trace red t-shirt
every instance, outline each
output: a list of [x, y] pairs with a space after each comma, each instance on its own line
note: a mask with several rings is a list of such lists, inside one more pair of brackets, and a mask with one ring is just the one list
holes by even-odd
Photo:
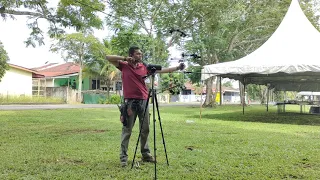
[[138, 63], [136, 67], [135, 68], [127, 63], [128, 62], [124, 62], [120, 61], [118, 69], [122, 72], [123, 93], [125, 99], [148, 99], [148, 92], [146, 84], [144, 80], [144, 78], [147, 74], [148, 72], [146, 66], [142, 63]]

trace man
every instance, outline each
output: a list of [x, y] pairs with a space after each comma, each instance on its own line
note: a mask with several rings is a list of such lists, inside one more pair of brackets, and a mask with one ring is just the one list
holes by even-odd
[[[145, 78], [148, 73], [147, 67], [142, 61], [142, 53], [138, 47], [131, 47], [129, 50], [129, 57], [115, 56], [114, 55], [106, 56], [106, 59], [115, 66], [122, 72], [123, 90], [124, 97], [127, 113], [126, 123], [122, 121], [123, 125], [121, 137], [120, 158], [120, 163], [122, 167], [127, 166], [128, 155], [127, 154], [128, 149], [129, 141], [135, 121], [137, 116], [139, 117], [139, 128], [143, 122], [140, 139], [141, 147], [142, 161], [147, 162], [154, 162], [154, 159], [150, 152], [148, 144], [149, 126], [149, 110], [147, 106], [145, 118], [143, 119], [144, 115], [144, 111], [148, 97], [148, 90], [145, 82]], [[155, 73], [166, 73], [184, 69], [185, 66], [182, 62], [178, 67], [165, 68]]]

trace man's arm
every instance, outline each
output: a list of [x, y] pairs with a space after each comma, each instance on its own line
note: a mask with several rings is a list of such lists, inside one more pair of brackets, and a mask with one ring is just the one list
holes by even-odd
[[127, 59], [127, 57], [112, 55], [107, 55], [106, 58], [109, 62], [113, 64], [114, 66], [119, 67], [119, 62], [122, 61], [128, 60]]
[[156, 73], [169, 73], [179, 70], [183, 70], [185, 68], [185, 64], [184, 63], [180, 63], [180, 65], [175, 67], [165, 68], [161, 69], [163, 70], [156, 71]]

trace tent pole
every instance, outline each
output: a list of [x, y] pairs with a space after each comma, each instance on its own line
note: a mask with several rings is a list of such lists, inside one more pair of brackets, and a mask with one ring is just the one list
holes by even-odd
[[267, 112], [268, 112], [269, 98], [269, 87], [267, 85]]
[[201, 98], [200, 103], [200, 120], [202, 120], [202, 101], [203, 87], [203, 82], [202, 81], [200, 82], [201, 86], [200, 84], [201, 91], [200, 100]]
[[245, 107], [244, 108], [245, 104], [245, 88], [246, 90], [245, 78], [243, 78], [243, 87], [242, 100], [243, 111], [243, 115], [244, 115], [244, 111]]
[[221, 83], [222, 79], [220, 75], [219, 78], [219, 84], [220, 88], [219, 86], [220, 94], [220, 107], [222, 104], [222, 81]]

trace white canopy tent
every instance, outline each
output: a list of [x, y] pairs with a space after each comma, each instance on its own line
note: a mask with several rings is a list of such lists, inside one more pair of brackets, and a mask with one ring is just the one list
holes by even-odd
[[311, 91], [320, 91], [320, 34], [307, 18], [301, 8], [299, 4], [298, 0], [292, 0], [289, 8], [282, 22], [274, 33], [262, 46], [252, 53], [238, 60], [230, 62], [215, 64], [204, 66], [202, 73], [202, 81], [212, 76], [220, 76], [226, 78], [239, 80], [245, 84], [254, 84], [269, 85], [269, 87], [278, 90]]

